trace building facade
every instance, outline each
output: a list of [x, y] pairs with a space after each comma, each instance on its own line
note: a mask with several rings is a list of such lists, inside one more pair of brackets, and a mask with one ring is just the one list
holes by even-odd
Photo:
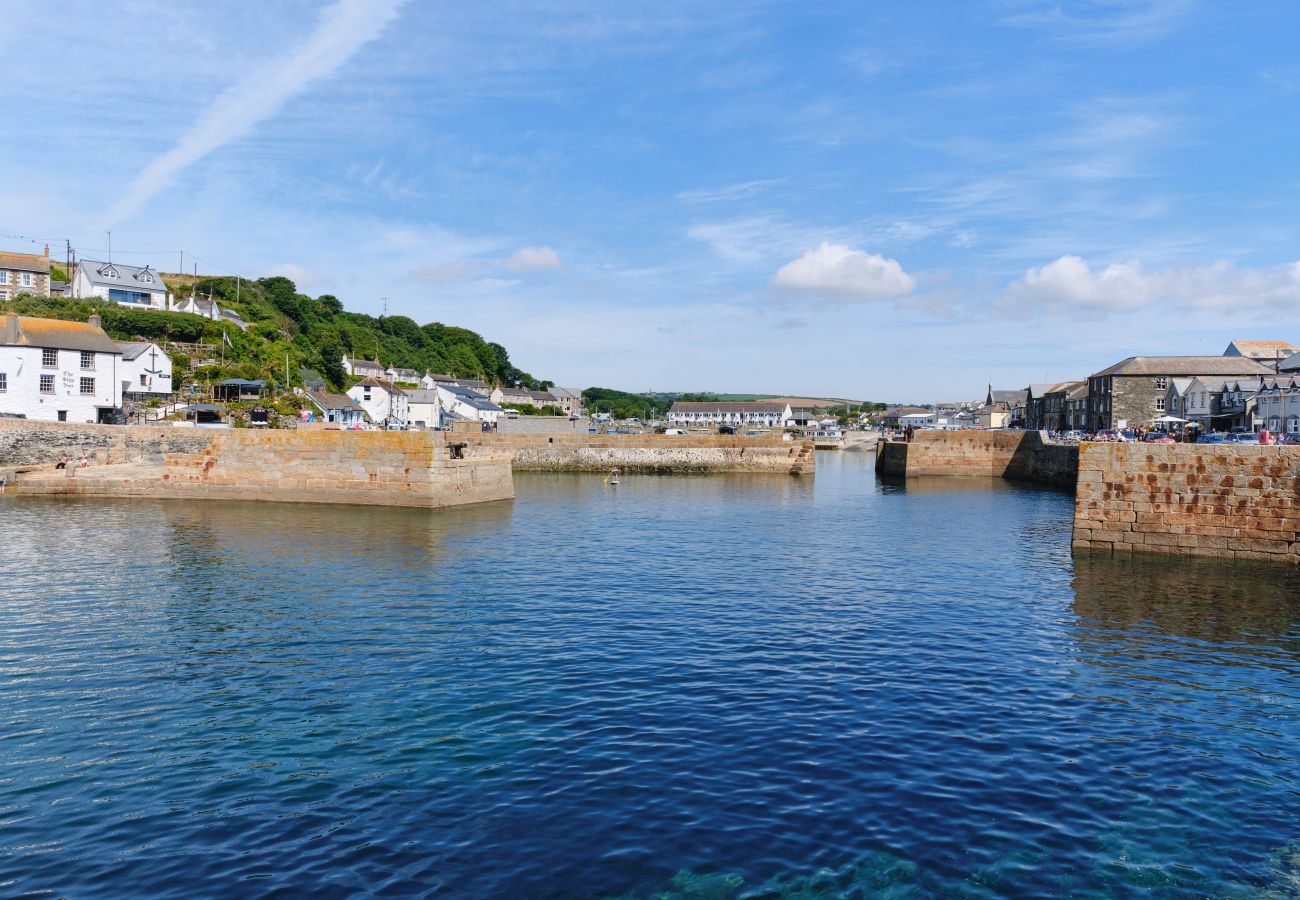
[[1167, 415], [1166, 402], [1171, 380], [1177, 377], [1218, 378], [1224, 379], [1265, 375], [1273, 373], [1268, 366], [1246, 357], [1210, 356], [1147, 356], [1128, 358], [1089, 376], [1089, 431], [1095, 431], [1149, 426], [1155, 419]]
[[173, 372], [173, 362], [166, 352], [153, 342], [116, 342], [122, 353], [119, 371], [124, 396], [129, 396], [133, 399], [146, 399], [171, 395], [174, 391]]
[[406, 427], [408, 420], [407, 395], [405, 391], [388, 381], [374, 378], [367, 378], [348, 389], [347, 396], [360, 405], [372, 422], [387, 427]]
[[789, 404], [769, 402], [690, 402], [678, 401], [673, 404], [666, 417], [669, 424], [680, 426], [690, 425], [716, 427], [722, 425], [734, 426], [748, 425], [772, 428], [782, 426], [793, 417]]
[[79, 261], [71, 284], [71, 293], [74, 298], [87, 299], [97, 298], [131, 308], [169, 310], [171, 297], [161, 277], [149, 267], [139, 267], [83, 259]]
[[122, 350], [102, 331], [97, 315], [85, 323], [0, 314], [0, 411], [34, 420], [85, 423], [110, 423], [116, 421], [122, 405], [122, 386], [119, 373]]
[[309, 402], [313, 405], [324, 422], [346, 429], [359, 427], [365, 423], [365, 410], [350, 397], [323, 391], [307, 391], [306, 395]]
[[582, 403], [582, 391], [574, 388], [553, 387], [550, 392], [556, 399], [556, 403], [565, 414], [571, 416], [580, 416], [583, 410]]
[[51, 295], [50, 263], [47, 245], [43, 256], [27, 254], [0, 252], [0, 301], [12, 299], [23, 293], [38, 296], [47, 297]]

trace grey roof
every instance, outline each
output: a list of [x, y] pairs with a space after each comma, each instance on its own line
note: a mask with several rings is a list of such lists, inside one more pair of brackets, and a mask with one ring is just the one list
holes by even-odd
[[1090, 377], [1109, 376], [1221, 376], [1228, 377], [1271, 373], [1272, 369], [1254, 360], [1244, 357], [1206, 356], [1137, 356], [1127, 358], [1107, 368], [1095, 373]]
[[55, 279], [51, 279], [49, 283], [50, 289], [52, 293], [66, 293], [68, 286], [68, 282]]
[[360, 387], [379, 387], [391, 394], [398, 395], [406, 394], [406, 390], [398, 387], [389, 381], [377, 378], [369, 377], [352, 386], [353, 388]]
[[250, 380], [238, 378], [230, 378], [216, 382], [213, 385], [249, 387], [254, 387], [263, 388], [268, 383], [264, 380]]
[[1076, 382], [1076, 386], [1067, 391], [1066, 399], [1071, 401], [1086, 400], [1089, 395], [1089, 386], [1087, 381]]
[[471, 389], [457, 385], [440, 385], [440, 390], [445, 390], [454, 395], [458, 401], [465, 403], [475, 409], [482, 411], [494, 411], [499, 412], [503, 411], [500, 407], [492, 403]]
[[550, 391], [556, 398], [561, 400], [568, 399], [577, 401], [581, 399], [582, 395], [582, 391], [578, 389], [574, 389], [559, 387], [552, 387]]
[[1026, 401], [1028, 394], [1028, 390], [990, 390], [989, 394], [990, 398], [993, 403], [1005, 403], [1011, 406], [1022, 404]]
[[457, 379], [456, 383], [464, 387], [482, 391], [490, 390], [489, 386], [483, 381], [475, 379]]
[[1283, 359], [1278, 365], [1279, 371], [1295, 371], [1300, 370], [1300, 351]]
[[[102, 329], [90, 324], [75, 321], [6, 315], [0, 315], [0, 345], [11, 346], [21, 346], [106, 353], [120, 355], [123, 351]], [[9, 336], [11, 329], [17, 330], [12, 340]]]
[[116, 343], [122, 352], [124, 361], [131, 361], [137, 359], [147, 350], [154, 345], [150, 342], [130, 342], [120, 341]]
[[307, 398], [323, 410], [359, 410], [363, 409], [351, 398], [344, 395], [321, 391], [306, 391]]
[[82, 259], [78, 263], [78, 271], [82, 272], [92, 284], [141, 291], [167, 293], [167, 288], [160, 275], [147, 266], [141, 267]]
[[453, 383], [457, 380], [452, 376], [444, 374], [434, 374], [426, 372], [425, 377], [427, 377], [438, 383]]
[[535, 400], [545, 403], [553, 402], [557, 399], [553, 394], [547, 391], [528, 391], [529, 395]]
[[409, 389], [404, 389], [409, 398], [409, 403], [418, 404], [435, 404], [439, 402], [437, 390]]
[[1048, 384], [1030, 385], [1030, 397], [1037, 398], [1042, 397], [1048, 394], [1068, 392], [1071, 388], [1079, 383], [1078, 381], [1068, 381], [1052, 384]]

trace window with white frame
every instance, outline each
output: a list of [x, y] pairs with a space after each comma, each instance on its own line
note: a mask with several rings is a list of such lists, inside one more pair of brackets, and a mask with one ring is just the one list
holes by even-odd
[[0, 269], [0, 284], [6, 284], [9, 282], [10, 274], [8, 270]]
[[58, 364], [58, 353], [57, 349], [46, 348], [42, 350], [42, 366], [48, 368], [57, 368]]
[[32, 284], [32, 274], [29, 272], [22, 272], [22, 285], [29, 288]]
[[55, 394], [55, 380], [53, 374], [42, 374], [40, 377], [40, 393], [45, 394]]
[[1164, 398], [1157, 398], [1156, 403], [1156, 411], [1164, 412], [1166, 403]]
[[6, 290], [0, 289], [0, 301], [7, 300], [8, 298], [8, 291]]
[[95, 354], [92, 352], [82, 351], [80, 354], [80, 368], [83, 370], [93, 371], [96, 367], [95, 362]]
[[83, 395], [93, 395], [95, 392], [95, 379], [93, 378], [82, 377], [80, 380], [80, 393]]
[[1155, 386], [1157, 390], [1166, 390], [1168, 386], [1166, 377], [1161, 376], [1155, 379]]

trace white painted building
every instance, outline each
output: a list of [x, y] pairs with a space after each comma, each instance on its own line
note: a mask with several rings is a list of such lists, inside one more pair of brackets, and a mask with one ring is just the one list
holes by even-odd
[[413, 389], [404, 389], [408, 397], [408, 408], [409, 424], [416, 428], [425, 429], [435, 428], [439, 426], [441, 419], [441, 404], [439, 390]]
[[374, 378], [367, 378], [348, 389], [347, 395], [360, 405], [372, 422], [386, 427], [391, 426], [404, 427], [408, 422], [408, 397], [405, 391], [388, 381]]
[[762, 427], [780, 427], [793, 418], [791, 407], [787, 404], [763, 401], [743, 402], [694, 402], [676, 401], [667, 413], [667, 422], [672, 425], [689, 425], [715, 427], [722, 425], [737, 426], [748, 425]]
[[903, 415], [899, 416], [899, 428], [905, 428], [909, 426], [915, 429], [935, 427], [936, 423], [936, 416], [934, 412], [923, 412]]
[[[439, 384], [437, 390], [443, 411], [453, 417], [495, 425], [504, 411], [500, 407], [471, 388], [458, 385]], [[446, 425], [448, 416], [444, 416], [441, 424]]]
[[343, 369], [351, 376], [362, 378], [373, 378], [380, 379], [385, 378], [386, 372], [385, 367], [377, 361], [371, 360], [350, 359], [346, 354], [342, 358]]
[[191, 296], [172, 302], [170, 311], [187, 313], [199, 316], [217, 322], [224, 322], [234, 325], [242, 330], [246, 328], [247, 324], [239, 314], [228, 308], [222, 307], [210, 296], [206, 298]]
[[171, 297], [161, 277], [149, 267], [139, 267], [83, 259], [78, 262], [71, 286], [71, 293], [74, 298], [97, 298], [135, 309], [169, 310]]
[[122, 405], [120, 366], [122, 351], [99, 326], [99, 319], [94, 315], [88, 323], [0, 314], [0, 411], [42, 421], [112, 422]]
[[306, 397], [315, 408], [322, 421], [345, 429], [357, 427], [365, 423], [365, 410], [350, 397], [322, 391], [306, 391]]
[[172, 359], [158, 345], [151, 342], [116, 342], [122, 353], [119, 374], [124, 394], [166, 396], [174, 392]]

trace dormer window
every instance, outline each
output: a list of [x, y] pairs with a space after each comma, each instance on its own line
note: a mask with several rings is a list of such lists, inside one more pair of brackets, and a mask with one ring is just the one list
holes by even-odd
[[120, 277], [118, 271], [110, 264], [106, 264], [98, 269], [97, 272], [101, 277], [110, 278], [115, 278]]
[[154, 279], [147, 266], [143, 270], [138, 273], [137, 278], [140, 281], [146, 283], [152, 283]]

